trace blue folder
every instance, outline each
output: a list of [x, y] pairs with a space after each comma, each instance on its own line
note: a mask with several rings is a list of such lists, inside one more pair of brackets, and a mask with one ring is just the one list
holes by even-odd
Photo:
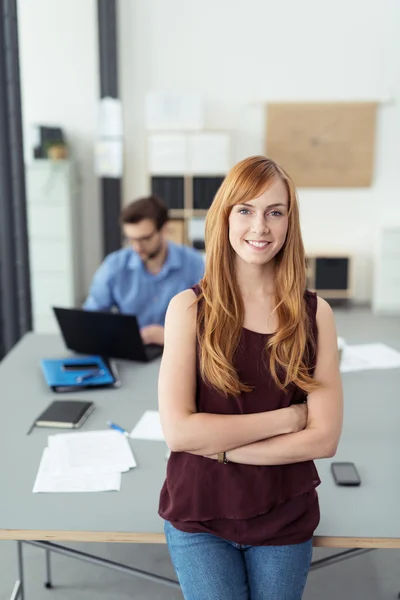
[[43, 374], [47, 384], [55, 392], [70, 392], [116, 385], [117, 381], [109, 362], [99, 356], [86, 356], [84, 357], [68, 357], [53, 359], [41, 359], [40, 363]]

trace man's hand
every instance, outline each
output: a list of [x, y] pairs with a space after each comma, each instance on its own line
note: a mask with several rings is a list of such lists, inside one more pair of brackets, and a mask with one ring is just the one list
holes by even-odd
[[157, 325], [149, 325], [144, 327], [140, 330], [141, 336], [144, 344], [153, 344], [164, 345], [164, 327]]

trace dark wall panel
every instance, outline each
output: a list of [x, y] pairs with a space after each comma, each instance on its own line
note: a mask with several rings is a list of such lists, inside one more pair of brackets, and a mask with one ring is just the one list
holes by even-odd
[[0, 339], [0, 357], [10, 350], [23, 334], [32, 328], [29, 264], [23, 150], [19, 62], [17, 11], [16, 0], [0, 0]]

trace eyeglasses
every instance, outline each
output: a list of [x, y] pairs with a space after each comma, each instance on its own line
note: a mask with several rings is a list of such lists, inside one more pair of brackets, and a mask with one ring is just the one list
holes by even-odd
[[158, 231], [156, 228], [154, 231], [146, 236], [144, 236], [136, 238], [132, 237], [124, 236], [126, 241], [129, 243], [146, 243], [150, 241]]

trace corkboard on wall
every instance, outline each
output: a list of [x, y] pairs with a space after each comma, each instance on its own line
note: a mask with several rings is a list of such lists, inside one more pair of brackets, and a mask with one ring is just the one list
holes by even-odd
[[373, 173], [376, 115], [377, 104], [369, 102], [361, 103], [284, 103], [267, 105], [266, 154], [284, 168], [293, 179], [297, 187], [366, 187], [372, 184]]

